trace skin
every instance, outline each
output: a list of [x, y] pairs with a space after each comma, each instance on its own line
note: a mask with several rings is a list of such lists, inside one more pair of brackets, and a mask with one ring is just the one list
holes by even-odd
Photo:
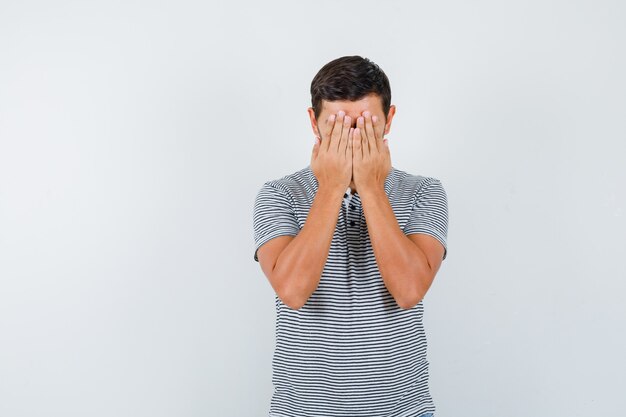
[[308, 109], [314, 133], [323, 139], [314, 143], [311, 160], [311, 167], [319, 183], [318, 189], [304, 226], [296, 236], [279, 236], [267, 242], [258, 249], [259, 262], [276, 293], [286, 305], [294, 309], [301, 308], [318, 286], [328, 255], [344, 194], [348, 185], [354, 190], [358, 189], [375, 258], [385, 285], [401, 309], [411, 308], [421, 301], [430, 287], [441, 264], [444, 251], [443, 245], [431, 235], [418, 233], [406, 235], [400, 228], [384, 188], [384, 182], [391, 167], [390, 151], [382, 135], [388, 133], [396, 106], [391, 107], [386, 119], [382, 116], [382, 105], [379, 96], [371, 95], [356, 102], [344, 101], [326, 102], [320, 115], [321, 125], [315, 119], [312, 108]]
[[[340, 132], [331, 138], [330, 131], [335, 129], [344, 122], [343, 126], [346, 126], [354, 128], [358, 127], [357, 134], [357, 140], [360, 144], [358, 132], [362, 132], [365, 128], [364, 124], [359, 124], [359, 117], [365, 116], [364, 112], [367, 112], [376, 119], [374, 126], [377, 136], [382, 137], [390, 132], [391, 125], [396, 109], [396, 105], [391, 105], [386, 118], [383, 110], [381, 97], [376, 94], [369, 94], [356, 101], [341, 100], [333, 101], [322, 100], [322, 110], [319, 116], [319, 120], [324, 122], [318, 124], [313, 108], [309, 107], [307, 111], [309, 115], [312, 129], [316, 137], [321, 138], [321, 142], [328, 138], [332, 140], [339, 137]], [[351, 174], [350, 182], [344, 187], [344, 191], [349, 186], [353, 192], [358, 190], [358, 182]], [[330, 117], [336, 117], [337, 123], [333, 126]], [[338, 114], [343, 111], [345, 115], [345, 120]], [[350, 136], [354, 143], [353, 132], [349, 132]], [[346, 161], [349, 165], [352, 161]], [[333, 169], [332, 174], [336, 174]]]

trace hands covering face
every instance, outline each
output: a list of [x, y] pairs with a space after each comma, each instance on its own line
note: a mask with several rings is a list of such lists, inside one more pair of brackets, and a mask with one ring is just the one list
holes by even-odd
[[332, 114], [318, 127], [322, 136], [321, 143], [317, 140], [314, 146], [311, 162], [311, 167], [319, 182], [345, 190], [353, 180], [357, 190], [362, 190], [360, 194], [371, 188], [382, 187], [391, 168], [391, 161], [387, 140], [383, 138], [384, 130], [384, 123], [368, 111], [364, 111], [357, 119], [355, 128], [351, 127], [352, 119], [340, 110], [336, 115]]

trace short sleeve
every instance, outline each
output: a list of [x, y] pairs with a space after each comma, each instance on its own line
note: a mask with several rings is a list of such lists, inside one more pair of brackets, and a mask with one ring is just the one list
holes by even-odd
[[254, 260], [258, 263], [257, 251], [261, 245], [274, 238], [283, 235], [290, 235], [294, 236], [299, 233], [300, 227], [290, 200], [284, 191], [266, 182], [259, 191], [255, 199], [253, 211], [253, 223], [255, 247]]
[[432, 236], [441, 242], [444, 247], [444, 254], [442, 260], [446, 259], [447, 253], [448, 210], [447, 199], [446, 193], [440, 180], [431, 177], [430, 180], [419, 189], [417, 193], [410, 217], [404, 228], [404, 233], [407, 235], [415, 233], [424, 233]]

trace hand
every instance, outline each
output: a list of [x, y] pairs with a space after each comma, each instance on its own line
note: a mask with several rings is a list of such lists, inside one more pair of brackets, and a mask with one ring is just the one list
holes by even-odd
[[341, 111], [337, 115], [331, 114], [321, 127], [320, 132], [322, 136], [321, 142], [317, 137], [313, 148], [310, 166], [313, 172], [318, 181], [320, 187], [335, 189], [345, 192], [352, 179], [352, 143], [353, 131], [351, 118]]
[[387, 176], [391, 169], [391, 162], [390, 153], [387, 140], [383, 140], [384, 124], [375, 116], [372, 117], [370, 111], [364, 111], [362, 116], [357, 118], [357, 126], [354, 131], [353, 138], [353, 178], [356, 188], [360, 191], [379, 187], [383, 188]]

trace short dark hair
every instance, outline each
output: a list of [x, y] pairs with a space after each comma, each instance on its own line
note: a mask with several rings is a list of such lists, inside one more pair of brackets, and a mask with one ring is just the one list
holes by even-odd
[[390, 108], [391, 98], [390, 84], [386, 75], [379, 66], [367, 58], [356, 55], [352, 56], [344, 56], [333, 60], [324, 65], [318, 72], [313, 79], [310, 87], [312, 106], [317, 120], [322, 110], [322, 100], [332, 101], [339, 100], [356, 101], [371, 93], [376, 93], [381, 98], [385, 121]]

